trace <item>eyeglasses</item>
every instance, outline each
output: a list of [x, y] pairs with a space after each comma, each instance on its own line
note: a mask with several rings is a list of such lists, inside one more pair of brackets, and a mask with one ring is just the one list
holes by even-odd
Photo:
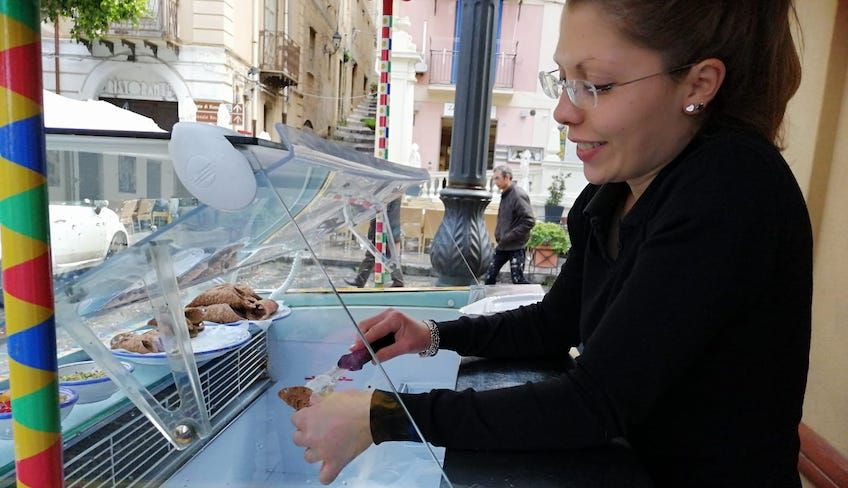
[[659, 72], [624, 82], [597, 85], [587, 80], [567, 80], [559, 78], [559, 70], [553, 70], [549, 72], [543, 71], [539, 72], [539, 80], [544, 93], [550, 98], [559, 99], [564, 89], [571, 103], [582, 109], [590, 109], [596, 107], [598, 102], [598, 94], [610, 91], [615, 87], [623, 86], [657, 76], [678, 72], [692, 67], [696, 63], [692, 63], [667, 71]]

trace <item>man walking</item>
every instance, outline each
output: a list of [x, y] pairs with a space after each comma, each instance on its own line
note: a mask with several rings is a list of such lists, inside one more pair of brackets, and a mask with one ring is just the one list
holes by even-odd
[[510, 271], [512, 282], [516, 284], [525, 284], [530, 283], [524, 278], [525, 247], [529, 239], [530, 232], [535, 222], [529, 197], [523, 189], [512, 183], [513, 174], [510, 168], [505, 165], [499, 165], [494, 170], [493, 182], [502, 191], [495, 232], [495, 237], [497, 244], [492, 262], [486, 274], [485, 284], [494, 284], [501, 267], [508, 261], [510, 262]]

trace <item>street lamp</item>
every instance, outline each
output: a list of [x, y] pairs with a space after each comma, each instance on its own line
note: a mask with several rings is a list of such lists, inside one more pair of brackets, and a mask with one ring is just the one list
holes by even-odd
[[335, 54], [340, 47], [341, 42], [342, 38], [341, 34], [337, 31], [332, 35], [331, 42], [332, 40], [332, 46], [328, 46], [327, 44], [324, 44], [323, 49], [326, 54]]

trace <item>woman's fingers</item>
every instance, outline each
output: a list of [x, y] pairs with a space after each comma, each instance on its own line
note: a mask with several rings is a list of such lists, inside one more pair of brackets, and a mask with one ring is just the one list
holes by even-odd
[[311, 464], [317, 462], [321, 460], [321, 458], [317, 450], [310, 448], [306, 448], [304, 452], [304, 458], [306, 462]]

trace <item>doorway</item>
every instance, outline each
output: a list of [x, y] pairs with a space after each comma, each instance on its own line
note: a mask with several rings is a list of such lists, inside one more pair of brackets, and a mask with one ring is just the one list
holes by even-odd
[[126, 110], [128, 110], [150, 118], [162, 129], [170, 132], [175, 124], [179, 121], [178, 102], [157, 101], [114, 98], [100, 98], [100, 100], [106, 101]]
[[[449, 167], [451, 151], [453, 125], [454, 119], [451, 117], [443, 117], [441, 121], [441, 129], [439, 155], [438, 171], [448, 171]], [[486, 162], [486, 170], [492, 170], [494, 162], [495, 142], [497, 137], [497, 121], [493, 119], [490, 122], [489, 132], [488, 151]]]

